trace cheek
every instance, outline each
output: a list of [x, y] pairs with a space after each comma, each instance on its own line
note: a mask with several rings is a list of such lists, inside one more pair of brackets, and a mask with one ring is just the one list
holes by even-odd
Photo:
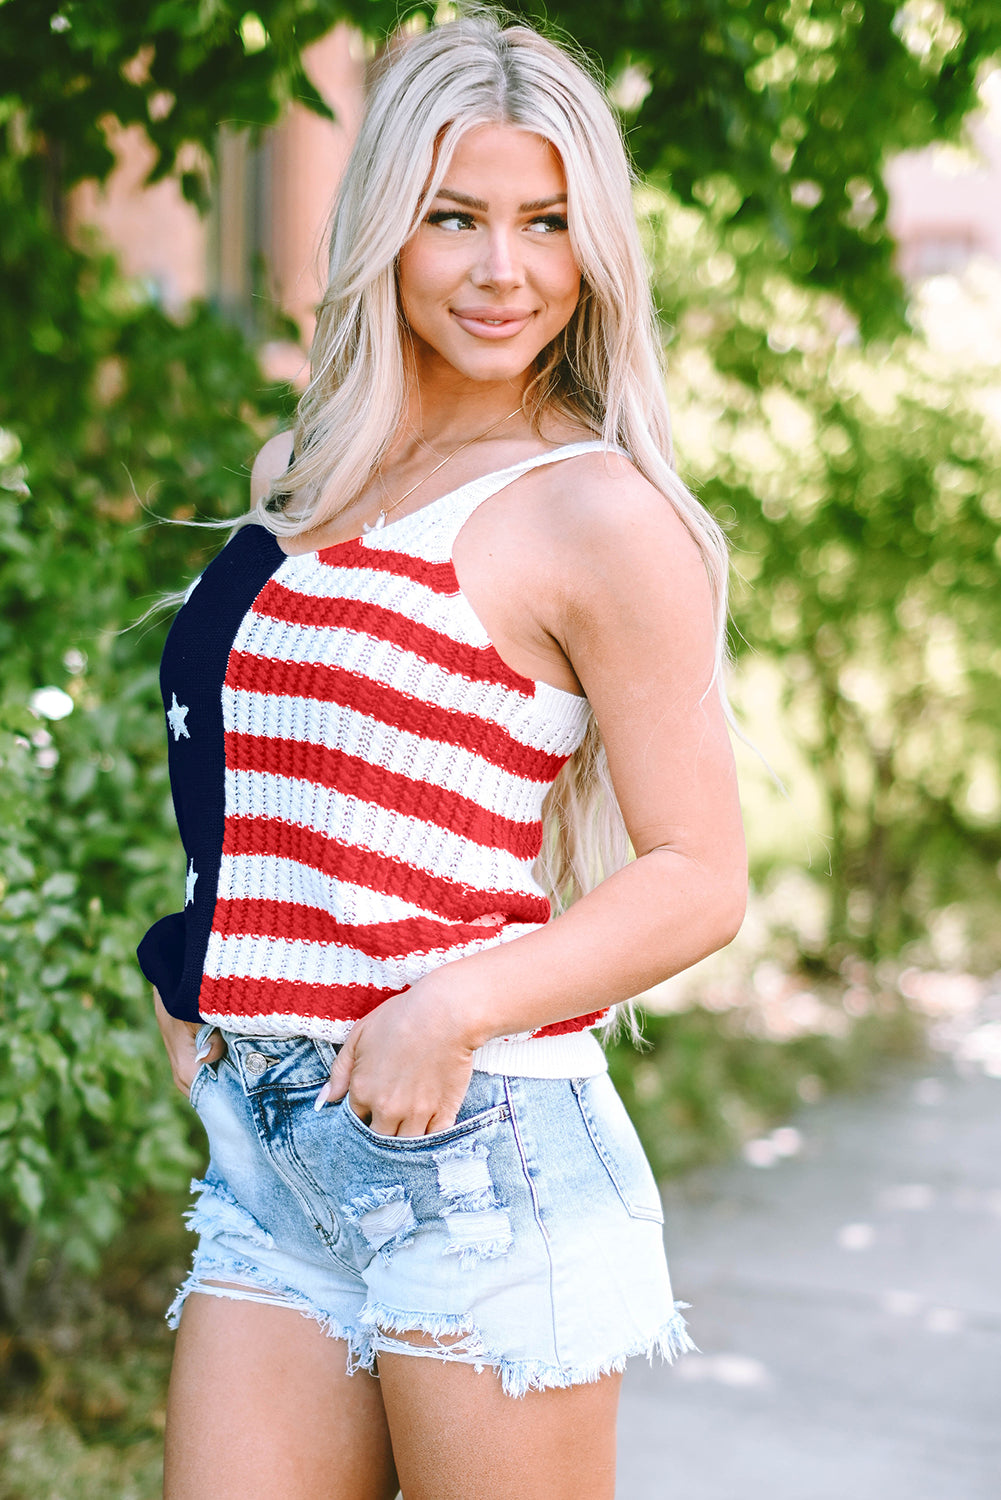
[[418, 244], [412, 243], [404, 247], [399, 256], [397, 278], [400, 303], [405, 312], [408, 307], [417, 308], [433, 295], [440, 277], [440, 269], [436, 266], [434, 257], [426, 255]]
[[573, 256], [568, 254], [558, 266], [554, 266], [551, 283], [553, 301], [559, 303], [570, 314], [579, 301], [582, 289], [582, 279], [580, 270]]
[[463, 275], [462, 266], [456, 264], [457, 256], [439, 253], [429, 253], [418, 245], [412, 245], [401, 251], [398, 263], [397, 278], [398, 297], [401, 310], [408, 322], [422, 321], [439, 314], [443, 306], [448, 303]]
[[404, 311], [420, 294], [420, 288], [423, 281], [419, 256], [415, 255], [409, 247], [404, 247], [399, 256], [397, 267], [397, 287], [400, 304]]
[[554, 285], [559, 287], [563, 296], [576, 298], [579, 294], [582, 278], [581, 270], [569, 242], [565, 240], [560, 253], [553, 257], [551, 268], [551, 278]]

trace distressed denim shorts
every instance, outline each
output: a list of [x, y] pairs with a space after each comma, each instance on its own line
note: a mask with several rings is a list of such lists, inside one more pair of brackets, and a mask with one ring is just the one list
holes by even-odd
[[[199, 1238], [192, 1270], [167, 1316], [174, 1327], [190, 1291], [293, 1307], [348, 1344], [349, 1368], [374, 1368], [380, 1351], [456, 1360], [497, 1371], [508, 1394], [586, 1382], [622, 1368], [631, 1354], [674, 1356], [693, 1347], [672, 1294], [662, 1239], [662, 1212], [656, 1184], [627, 1114], [607, 1074], [581, 1079], [527, 1078], [475, 1072], [455, 1125], [424, 1137], [385, 1137], [374, 1132], [342, 1101], [314, 1111], [315, 1096], [327, 1078], [337, 1049], [321, 1040], [249, 1037], [226, 1032], [227, 1057], [196, 1072], [190, 1096], [209, 1136], [210, 1162], [189, 1219]], [[401, 1336], [422, 1333], [418, 1345]]]

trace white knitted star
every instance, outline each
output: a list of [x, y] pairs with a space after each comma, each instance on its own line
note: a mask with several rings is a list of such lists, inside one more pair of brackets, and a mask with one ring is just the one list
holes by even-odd
[[185, 907], [194, 901], [194, 890], [198, 877], [195, 871], [192, 858], [189, 862], [185, 885]]
[[172, 692], [172, 704], [170, 709], [167, 713], [167, 718], [174, 736], [175, 743], [180, 737], [191, 738], [185, 722], [189, 710], [188, 706], [180, 705], [176, 698], [176, 694]]

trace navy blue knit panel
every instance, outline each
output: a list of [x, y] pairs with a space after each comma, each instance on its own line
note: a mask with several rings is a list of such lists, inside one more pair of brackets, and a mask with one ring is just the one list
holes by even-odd
[[168, 756], [173, 801], [185, 856], [185, 903], [183, 911], [163, 918], [148, 930], [137, 950], [141, 971], [157, 988], [169, 1013], [187, 1021], [199, 1020], [197, 1003], [216, 900], [225, 824], [225, 746], [221, 696], [231, 648], [241, 622], [267, 580], [285, 560], [274, 535], [259, 525], [248, 525], [240, 529], [204, 571], [173, 621], [161, 660], [160, 681], [168, 727]]

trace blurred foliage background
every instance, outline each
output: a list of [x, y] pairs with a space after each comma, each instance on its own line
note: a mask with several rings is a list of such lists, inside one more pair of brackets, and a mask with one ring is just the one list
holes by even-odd
[[[566, 29], [605, 71], [643, 181], [636, 200], [663, 314], [682, 471], [731, 532], [735, 551], [735, 699], [744, 724], [788, 783], [785, 798], [745, 753], [756, 903], [744, 949], [696, 992], [657, 997], [644, 1057], [618, 1047], [612, 1065], [658, 1166], [673, 1171], [727, 1151], [829, 1085], [850, 1084], [913, 1039], [896, 982], [905, 964], [990, 969], [998, 964], [999, 731], [1001, 439], [979, 396], [997, 374], [934, 352], [893, 268], [883, 167], [895, 151], [957, 136], [1001, 43], [1001, 9], [972, 0], [647, 0], [510, 5], [509, 10]], [[183, 873], [171, 817], [156, 673], [164, 623], [136, 623], [150, 603], [197, 572], [219, 536], [154, 521], [235, 516], [245, 506], [249, 459], [291, 409], [294, 393], [263, 378], [255, 344], [211, 304], [169, 318], [97, 242], [68, 241], [63, 208], [71, 186], [111, 171], [108, 119], [142, 125], [156, 151], [152, 178], [177, 172], [191, 201], [211, 200], [213, 142], [223, 119], [265, 129], [293, 99], [327, 110], [302, 67], [302, 49], [341, 20], [381, 39], [398, 23], [397, 0], [204, 0], [3, 0], [0, 4], [0, 259], [0, 763], [0, 1357], [13, 1403], [0, 1423], [9, 1461], [0, 1496], [50, 1494], [60, 1474], [78, 1497], [154, 1494], [166, 1342], [154, 1332], [164, 1282], [180, 1267], [175, 1204], [201, 1152], [187, 1109], [170, 1091], [133, 946], [150, 919], [175, 907]], [[124, 1358], [148, 1324], [146, 1363]], [[414, 24], [434, 24], [434, 6], [410, 11]]]

